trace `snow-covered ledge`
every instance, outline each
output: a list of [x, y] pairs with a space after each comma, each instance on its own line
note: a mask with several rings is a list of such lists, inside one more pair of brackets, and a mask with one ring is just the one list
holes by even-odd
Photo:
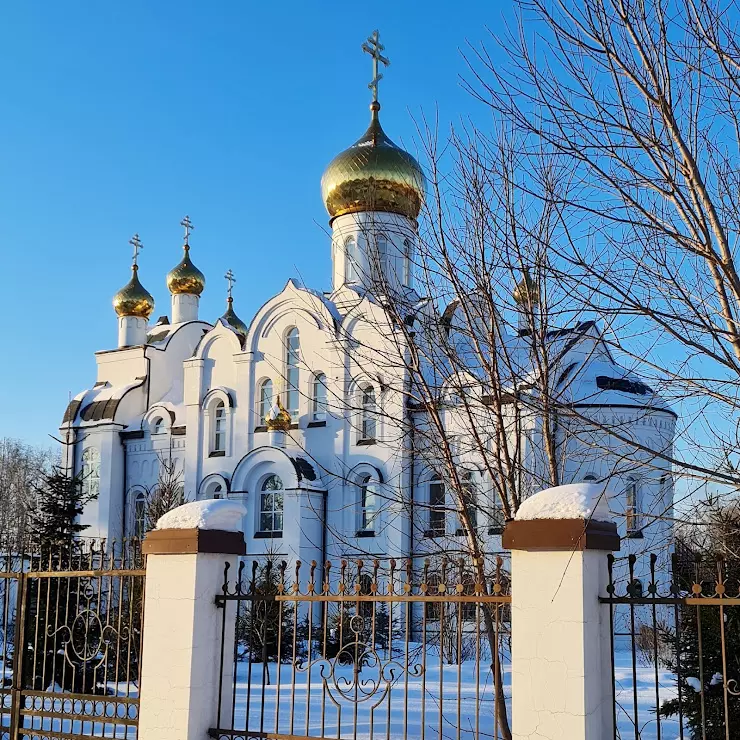
[[[241, 526], [245, 510], [241, 504], [226, 500], [211, 500], [186, 504], [164, 515], [144, 540], [143, 550], [147, 554], [140, 710], [138, 740], [204, 740], [210, 727], [228, 726], [231, 717], [217, 717], [219, 677], [222, 631], [226, 642], [234, 640], [235, 618], [235, 602], [226, 602], [226, 613], [215, 606], [215, 596], [222, 591], [226, 564], [236, 574], [239, 556], [246, 552]], [[231, 676], [234, 667], [228, 658], [231, 652], [226, 649], [222, 675]]]
[[512, 591], [512, 727], [515, 740], [600, 740], [613, 736], [608, 610], [599, 603], [598, 597], [605, 593], [607, 582], [607, 551], [620, 549], [616, 526], [609, 518], [607, 487], [602, 484], [580, 483], [546, 489], [523, 502], [514, 521], [507, 525], [503, 538], [504, 547], [511, 549]]

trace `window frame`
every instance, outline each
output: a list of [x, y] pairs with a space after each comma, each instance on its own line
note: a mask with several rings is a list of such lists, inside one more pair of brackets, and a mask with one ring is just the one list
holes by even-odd
[[[443, 481], [438, 477], [429, 481], [427, 485], [428, 515], [428, 522], [427, 537], [446, 537], [447, 523], [447, 514], [446, 487]], [[436, 488], [436, 502], [433, 498], [433, 492]], [[435, 520], [437, 520], [435, 527]]]
[[146, 532], [146, 493], [140, 490], [136, 493], [133, 504], [134, 504], [133, 517], [133, 533], [135, 538], [142, 540]]
[[[378, 424], [377, 415], [377, 398], [374, 385], [369, 383], [361, 387], [360, 392], [360, 412], [359, 441], [364, 442], [375, 442], [377, 439], [377, 428]], [[368, 433], [372, 430], [372, 434]]]
[[360, 277], [359, 254], [357, 239], [354, 235], [349, 235], [344, 240], [343, 246], [345, 258], [345, 262], [344, 277], [345, 283], [352, 284], [360, 283]]
[[[274, 401], [274, 385], [271, 378], [265, 378], [258, 384], [258, 407], [257, 412], [260, 426], [265, 426], [267, 422], [267, 418]], [[269, 385], [269, 394], [265, 393]]]
[[313, 421], [322, 421], [326, 420], [328, 403], [328, 390], [326, 382], [326, 374], [322, 372], [314, 374], [312, 384], [312, 410], [311, 417]]
[[412, 274], [411, 267], [413, 258], [414, 246], [412, 240], [406, 237], [403, 242], [402, 273], [402, 284], [406, 287], [412, 287]]
[[[292, 326], [285, 332], [284, 341], [285, 408], [290, 413], [292, 423], [296, 423], [300, 415], [300, 333], [297, 326]], [[295, 347], [291, 344], [295, 340]]]
[[378, 520], [378, 504], [377, 500], [378, 492], [377, 488], [378, 482], [376, 478], [370, 473], [366, 473], [361, 475], [356, 484], [359, 490], [359, 515], [357, 535], [366, 537], [375, 536], [376, 532], [376, 524]]
[[[81, 457], [81, 494], [85, 497], [97, 498], [100, 493], [100, 477], [101, 458], [99, 449], [94, 446], [88, 446], [83, 451]], [[93, 458], [92, 462], [89, 458]]]
[[227, 443], [227, 423], [226, 404], [221, 398], [217, 398], [212, 405], [211, 413], [213, 428], [211, 439], [211, 453], [217, 453], [225, 455]]
[[[257, 533], [271, 537], [281, 537], [283, 532], [284, 522], [284, 494], [285, 490], [283, 482], [279, 475], [275, 473], [271, 473], [262, 480], [259, 489], [259, 506], [257, 528]], [[279, 488], [267, 488], [268, 481], [277, 480], [279, 483]], [[265, 501], [270, 496], [272, 502], [269, 507], [265, 507]], [[273, 525], [269, 528], [264, 525], [268, 522], [267, 516]], [[279, 519], [280, 528], [275, 526]]]

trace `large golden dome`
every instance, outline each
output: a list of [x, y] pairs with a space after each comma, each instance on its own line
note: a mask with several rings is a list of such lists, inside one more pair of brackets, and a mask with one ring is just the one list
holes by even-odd
[[154, 311], [154, 300], [151, 294], [143, 287], [138, 278], [138, 267], [135, 263], [132, 267], [132, 276], [129, 282], [119, 291], [115, 295], [112, 302], [114, 309], [119, 317], [136, 317], [148, 319]]
[[345, 214], [366, 211], [378, 211], [396, 213], [414, 219], [418, 217], [423, 203], [425, 190], [425, 177], [419, 164], [410, 154], [394, 144], [383, 131], [378, 118], [379, 103], [373, 101], [371, 122], [367, 131], [357, 142], [334, 158], [327, 168], [321, 180], [322, 195], [327, 209], [332, 219]]
[[184, 255], [180, 263], [176, 266], [168, 273], [166, 278], [167, 286], [171, 294], [184, 294], [199, 295], [203, 292], [205, 285], [205, 276], [192, 262], [189, 256], [189, 245], [186, 243], [183, 247], [184, 251]]

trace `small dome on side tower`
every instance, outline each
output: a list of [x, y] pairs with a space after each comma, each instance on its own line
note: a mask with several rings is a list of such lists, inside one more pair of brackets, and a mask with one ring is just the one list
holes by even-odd
[[148, 319], [154, 311], [155, 304], [153, 296], [143, 287], [138, 278], [138, 266], [137, 262], [138, 252], [143, 247], [137, 233], [130, 241], [134, 248], [134, 258], [132, 266], [132, 275], [130, 281], [114, 295], [112, 303], [116, 314], [120, 317], [134, 317]]
[[181, 223], [185, 228], [185, 238], [183, 246], [184, 254], [182, 260], [167, 275], [166, 280], [168, 289], [172, 295], [185, 294], [200, 296], [205, 287], [205, 276], [193, 263], [190, 258], [189, 233], [193, 227], [187, 215]]
[[233, 273], [230, 268], [224, 276], [228, 282], [227, 301], [227, 310], [221, 318], [224, 321], [230, 326], [245, 340], [248, 332], [248, 327], [236, 314], [233, 308], [233, 299], [232, 295], [233, 285], [236, 281]]

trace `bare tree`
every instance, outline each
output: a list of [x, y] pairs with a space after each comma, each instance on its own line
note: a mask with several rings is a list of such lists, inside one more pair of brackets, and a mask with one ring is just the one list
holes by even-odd
[[510, 64], [495, 64], [485, 47], [471, 51], [469, 89], [518, 132], [523, 161], [557, 159], [570, 173], [572, 188], [557, 199], [564, 236], [551, 245], [561, 262], [561, 278], [574, 294], [621, 330], [613, 335], [616, 349], [650, 368], [664, 395], [681, 406], [685, 419], [676, 450], [663, 452], [691, 488], [712, 480], [734, 492], [738, 485], [738, 372], [740, 368], [740, 285], [735, 258], [740, 225], [738, 203], [740, 108], [740, 45], [737, 40], [736, 3], [719, 0], [583, 0], [521, 0], [519, 22], [503, 40]]

